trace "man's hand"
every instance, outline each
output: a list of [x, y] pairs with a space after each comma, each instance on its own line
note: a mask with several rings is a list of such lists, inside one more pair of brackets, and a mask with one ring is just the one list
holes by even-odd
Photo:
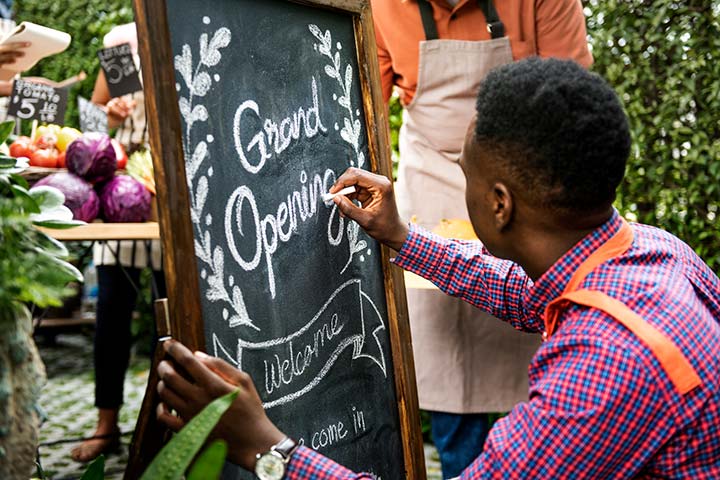
[[[239, 395], [220, 421], [213, 432], [213, 436], [224, 439], [228, 444], [228, 458], [233, 462], [249, 470], [254, 468], [257, 453], [266, 452], [286, 436], [268, 419], [251, 378], [245, 373], [236, 369], [223, 360], [198, 352], [193, 353], [177, 341], [169, 340], [164, 343], [164, 349], [174, 360], [175, 365], [185, 372], [182, 376], [171, 362], [163, 361], [158, 365], [159, 382], [157, 388], [163, 402], [158, 407], [157, 418], [174, 431], [178, 431], [193, 417], [213, 400], [239, 387]], [[176, 410], [178, 416], [171, 414], [168, 408]]]
[[30, 46], [32, 44], [29, 42], [13, 42], [4, 45], [0, 45], [0, 66], [11, 64], [15, 62], [17, 58], [22, 57], [25, 55], [24, 51], [22, 49]]
[[[351, 186], [356, 187], [356, 192], [345, 196], [335, 196], [334, 201], [338, 206], [342, 215], [356, 221], [370, 236], [396, 250], [400, 250], [408, 234], [408, 226], [401, 219], [398, 213], [391, 181], [386, 177], [374, 174], [361, 169], [350, 168], [340, 177], [330, 190], [330, 193], [335, 193], [343, 188]], [[356, 206], [351, 200], [360, 201], [361, 207]]]

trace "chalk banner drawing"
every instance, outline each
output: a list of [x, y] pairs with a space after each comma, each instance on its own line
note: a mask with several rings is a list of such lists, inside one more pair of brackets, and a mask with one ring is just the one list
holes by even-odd
[[[388, 328], [388, 311], [380, 246], [354, 222], [342, 217], [334, 203], [325, 204], [321, 198], [348, 167], [369, 168], [369, 147], [352, 16], [282, 0], [215, 0], [207, 4], [181, 0], [168, 0], [176, 89], [181, 122], [186, 177], [207, 353], [222, 358], [251, 375], [269, 417], [284, 431], [353, 468], [373, 471], [385, 478], [402, 478], [404, 466]], [[244, 473], [236, 472], [222, 478], [251, 478]]]

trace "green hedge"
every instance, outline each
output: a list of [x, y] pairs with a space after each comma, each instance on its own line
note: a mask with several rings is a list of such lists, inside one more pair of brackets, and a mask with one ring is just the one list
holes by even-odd
[[720, 230], [717, 225], [720, 205], [720, 23], [720, 0], [696, 0], [682, 1], [672, 0], [591, 0], [586, 7], [588, 30], [595, 60], [594, 70], [610, 82], [623, 100], [631, 125], [634, 143], [625, 179], [619, 193], [618, 208], [629, 218], [666, 229], [690, 244], [717, 272], [720, 267]]
[[64, 0], [60, 1], [38, 0], [14, 0], [14, 10], [17, 22], [28, 21], [65, 31], [72, 36], [72, 41], [66, 52], [41, 60], [27, 75], [41, 76], [57, 81], [63, 80], [84, 70], [88, 76], [85, 81], [71, 89], [66, 116], [66, 125], [78, 127], [79, 123], [76, 98], [78, 94], [90, 99], [99, 67], [97, 50], [102, 47], [102, 38], [113, 26], [134, 21], [131, 0]]
[[[720, 0], [698, 0], [686, 1], [664, 0], [591, 0], [585, 3], [589, 38], [595, 62], [592, 69], [608, 80], [620, 95], [630, 120], [634, 143], [624, 182], [621, 186], [616, 206], [627, 218], [666, 229], [687, 242], [716, 271], [720, 270], [720, 230], [717, 226], [720, 214], [720, 23]], [[393, 145], [397, 157], [397, 132], [401, 123], [401, 107], [396, 97], [390, 102], [390, 117]]]

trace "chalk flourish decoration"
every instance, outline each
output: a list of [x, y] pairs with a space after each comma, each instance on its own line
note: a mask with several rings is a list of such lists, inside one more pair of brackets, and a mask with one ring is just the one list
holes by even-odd
[[[220, 50], [228, 46], [231, 40], [231, 32], [228, 28], [222, 27], [215, 31], [211, 39], [207, 33], [200, 34], [199, 43], [199, 59], [197, 65], [193, 67], [193, 57], [190, 45], [183, 45], [181, 54], [174, 57], [174, 66], [184, 82], [184, 87], [177, 83], [179, 110], [185, 122], [186, 130], [184, 149], [186, 174], [190, 195], [191, 220], [197, 232], [194, 243], [196, 256], [208, 267], [201, 270], [200, 276], [209, 286], [205, 294], [208, 301], [225, 303], [221, 314], [230, 327], [245, 326], [260, 330], [252, 321], [247, 311], [240, 287], [235, 284], [233, 276], [229, 276], [226, 283], [224, 272], [224, 252], [221, 246], [212, 247], [210, 233], [205, 227], [209, 227], [213, 220], [211, 214], [202, 215], [209, 190], [208, 178], [213, 176], [212, 165], [201, 175], [201, 168], [204, 161], [208, 156], [208, 142], [214, 141], [210, 135], [195, 144], [192, 149], [192, 129], [197, 123], [208, 121], [208, 109], [198, 101], [208, 93], [214, 81], [208, 71], [219, 63], [222, 57]], [[211, 20], [205, 16], [202, 21], [207, 25]], [[215, 75], [214, 82], [219, 81], [219, 76]], [[187, 97], [181, 94], [187, 90]]]

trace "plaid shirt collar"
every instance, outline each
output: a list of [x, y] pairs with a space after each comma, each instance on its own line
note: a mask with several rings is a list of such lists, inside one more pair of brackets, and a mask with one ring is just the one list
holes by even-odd
[[565, 287], [574, 273], [591, 253], [612, 237], [622, 227], [622, 219], [615, 209], [610, 219], [581, 240], [561, 257], [533, 284], [524, 293], [524, 302], [528, 309], [536, 315], [543, 317], [547, 304], [562, 294]]

